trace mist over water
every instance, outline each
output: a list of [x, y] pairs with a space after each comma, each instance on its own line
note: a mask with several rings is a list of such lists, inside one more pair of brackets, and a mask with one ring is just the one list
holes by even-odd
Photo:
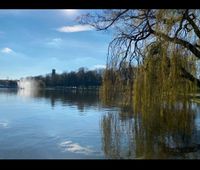
[[40, 88], [40, 85], [38, 81], [34, 79], [30, 78], [24, 78], [26, 79], [21, 79], [17, 82], [18, 88], [18, 94], [19, 96], [30, 97], [34, 97], [37, 93]]
[[34, 79], [32, 79], [28, 78], [30, 79], [26, 78], [25, 79], [21, 79], [17, 82], [18, 88], [23, 89], [30, 90], [34, 89], [38, 89], [39, 87], [39, 82]]

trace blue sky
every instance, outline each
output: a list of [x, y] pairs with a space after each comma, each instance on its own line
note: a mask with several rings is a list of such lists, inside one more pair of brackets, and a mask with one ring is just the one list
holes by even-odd
[[28, 76], [44, 75], [51, 72], [54, 67], [58, 73], [67, 72], [74, 70], [76, 71], [79, 67], [87, 67], [88, 69], [92, 69], [105, 66], [108, 44], [112, 40], [112, 35], [108, 32], [99, 32], [87, 25], [82, 26], [75, 20], [77, 16], [87, 12], [94, 12], [94, 10], [0, 10], [0, 79], [17, 79]]

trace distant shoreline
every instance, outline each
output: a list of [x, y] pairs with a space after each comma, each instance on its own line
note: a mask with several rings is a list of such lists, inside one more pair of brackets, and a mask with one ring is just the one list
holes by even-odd
[[[67, 89], [78, 90], [96, 90], [100, 88], [100, 86], [97, 86], [93, 87], [49, 87], [39, 88], [39, 90], [63, 90]], [[21, 89], [18, 87], [14, 87], [4, 86], [0, 86], [0, 89]], [[23, 91], [23, 88], [22, 89]]]

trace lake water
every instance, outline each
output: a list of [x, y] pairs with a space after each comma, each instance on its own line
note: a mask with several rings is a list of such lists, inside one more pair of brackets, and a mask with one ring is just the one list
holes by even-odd
[[13, 89], [0, 89], [0, 159], [110, 159], [114, 158], [135, 159], [141, 159], [145, 158], [150, 159], [187, 158], [185, 159], [200, 158], [200, 106], [193, 104], [191, 109], [193, 113], [179, 114], [173, 113], [171, 117], [162, 118], [149, 116], [144, 118], [140, 115], [134, 115], [131, 111], [123, 110], [115, 106], [108, 106], [102, 103], [100, 99], [97, 91], [93, 91], [57, 90], [29, 91]]

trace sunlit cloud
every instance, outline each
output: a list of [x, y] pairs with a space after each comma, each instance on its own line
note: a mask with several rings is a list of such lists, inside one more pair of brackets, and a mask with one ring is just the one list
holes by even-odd
[[62, 32], [67, 32], [65, 33], [70, 32], [68, 33], [73, 32], [79, 32], [86, 31], [90, 31], [94, 29], [92, 26], [88, 25], [76, 25], [72, 26], [64, 26], [57, 29], [57, 31]]
[[77, 143], [73, 143], [72, 141], [65, 141], [61, 143], [60, 142], [60, 146], [63, 148], [64, 148], [65, 151], [67, 151], [75, 153], [89, 154], [89, 153], [93, 152], [89, 147], [85, 147], [81, 146]]
[[63, 13], [69, 16], [72, 16], [80, 14], [79, 13], [77, 9], [66, 9], [62, 10]]
[[96, 64], [98, 65], [95, 65], [91, 68], [94, 69], [105, 69], [106, 67], [106, 65]]
[[4, 53], [8, 54], [13, 52], [14, 51], [10, 48], [6, 47], [2, 49], [1, 52]]

